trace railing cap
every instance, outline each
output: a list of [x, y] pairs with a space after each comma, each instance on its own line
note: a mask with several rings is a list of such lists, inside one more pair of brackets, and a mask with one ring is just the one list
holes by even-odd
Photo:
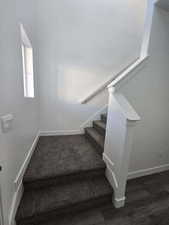
[[115, 93], [113, 94], [116, 100], [120, 106], [122, 111], [122, 112], [128, 121], [137, 121], [141, 120], [140, 116], [138, 115], [136, 111], [127, 100], [123, 95], [118, 93]]

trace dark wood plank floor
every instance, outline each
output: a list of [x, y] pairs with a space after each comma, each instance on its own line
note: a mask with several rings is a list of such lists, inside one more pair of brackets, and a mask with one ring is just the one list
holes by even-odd
[[80, 213], [77, 215], [70, 215], [56, 221], [45, 223], [44, 225], [106, 225], [169, 225], [169, 171], [161, 173], [136, 179], [128, 181], [126, 195], [126, 203], [125, 207], [120, 209], [116, 209], [111, 205], [104, 206], [101, 208], [89, 210], [90, 211]]
[[104, 219], [105, 225], [169, 225], [169, 171], [157, 174], [136, 179], [128, 181], [126, 195], [126, 204], [124, 208], [118, 210], [110, 209], [103, 209], [102, 212]]

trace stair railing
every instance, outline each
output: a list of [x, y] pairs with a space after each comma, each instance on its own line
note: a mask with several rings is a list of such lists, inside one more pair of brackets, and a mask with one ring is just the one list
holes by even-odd
[[130, 155], [132, 148], [134, 130], [137, 122], [141, 119], [135, 110], [123, 95], [118, 92], [118, 90], [123, 84], [131, 79], [145, 64], [148, 58], [148, 50], [150, 38], [152, 22], [154, 6], [156, 0], [148, 0], [144, 31], [143, 39], [141, 48], [140, 57], [133, 62], [123, 70], [111, 79], [105, 83], [81, 101], [82, 104], [86, 103], [98, 94], [107, 88], [108, 88], [109, 94], [108, 110], [105, 143], [104, 149], [103, 158], [106, 164], [106, 175], [109, 181], [114, 189], [114, 205], [118, 208], [123, 206], [125, 202], [125, 196], [126, 186], [128, 174], [128, 170]]
[[149, 0], [147, 6], [147, 10], [146, 15], [144, 32], [142, 45], [141, 49], [140, 58], [130, 66], [114, 80], [108, 86], [109, 96], [108, 109], [107, 122], [105, 142], [103, 158], [106, 164], [106, 175], [109, 181], [114, 189], [114, 204], [116, 208], [122, 207], [125, 203], [125, 196], [126, 186], [128, 175], [128, 171], [129, 163], [133, 140], [134, 130], [138, 121], [141, 119], [135, 110], [125, 97], [120, 93], [119, 88], [127, 82], [134, 76], [135, 76], [142, 67], [148, 58], [148, 51], [151, 32], [152, 23], [153, 15], [155, 0]]
[[129, 66], [131, 66], [137, 62], [138, 58], [137, 58], [124, 68], [118, 73], [115, 75], [111, 76], [111, 78], [110, 78], [102, 84], [96, 88], [93, 92], [91, 92], [88, 96], [81, 100], [80, 101], [81, 104], [84, 104], [88, 102], [93, 98], [106, 89], [108, 86], [109, 85], [114, 81], [129, 68], [131, 67]]
[[88, 102], [96, 96], [107, 88], [107, 87], [115, 85], [122, 80], [130, 75], [131, 72], [144, 63], [144, 61], [146, 61], [148, 57], [148, 51], [150, 38], [152, 22], [154, 7], [155, 3], [156, 5], [157, 0], [147, 0], [147, 6], [145, 18], [144, 30], [143, 34], [142, 43], [141, 47], [140, 56], [134, 60], [127, 66], [118, 73], [115, 75], [114, 75], [97, 88], [91, 93], [86, 97], [79, 102], [82, 104], [84, 104]]
[[137, 123], [141, 119], [137, 113], [129, 103], [126, 98], [122, 95], [116, 92], [116, 89], [113, 87], [109, 87], [109, 98], [108, 109], [107, 122], [105, 142], [103, 157], [106, 164], [106, 175], [114, 190], [114, 200], [113, 198], [114, 206], [117, 208], [124, 206], [125, 202], [125, 197], [126, 183], [128, 175], [128, 168], [132, 146], [133, 140], [134, 129]]

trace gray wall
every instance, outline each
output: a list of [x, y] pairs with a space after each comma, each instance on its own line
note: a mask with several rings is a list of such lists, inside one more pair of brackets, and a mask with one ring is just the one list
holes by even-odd
[[158, 0], [157, 2], [158, 6], [159, 6], [164, 9], [168, 11], [169, 11], [169, 1], [167, 0]]
[[[0, 179], [0, 183], [2, 187], [2, 192], [5, 220], [5, 225], [8, 225], [8, 218], [13, 197], [15, 192], [14, 181], [25, 158], [29, 149], [30, 148], [37, 133], [38, 127], [38, 104], [37, 79], [36, 66], [35, 71], [36, 99], [25, 99], [23, 91], [22, 64], [20, 35], [19, 22], [23, 22], [34, 47], [36, 40], [34, 36], [35, 26], [34, 14], [35, 14], [33, 1], [19, 0], [6, 0], [0, 2], [0, 116], [11, 112], [14, 116], [13, 129], [8, 133], [2, 133], [0, 129], [0, 163], [3, 168]], [[35, 62], [36, 60], [36, 53], [35, 55]]]
[[81, 124], [85, 121], [102, 106], [107, 102], [107, 93], [99, 96], [88, 104], [84, 105], [79, 104], [79, 101], [110, 77], [118, 72], [136, 58], [139, 54], [143, 31], [144, 19], [146, 0], [120, 0], [116, 1], [104, 0], [84, 0], [64, 0], [60, 1], [52, 0], [38, 0], [38, 31], [39, 65], [41, 105], [41, 131], [70, 130], [78, 130]]
[[141, 117], [141, 122], [137, 126], [134, 139], [133, 150], [131, 157], [130, 171], [135, 171], [137, 170], [150, 168], [166, 164], [169, 164], [169, 61], [169, 13], [157, 8], [154, 13], [151, 37], [149, 51], [150, 58], [145, 66], [137, 75], [121, 88], [122, 93], [126, 96]]

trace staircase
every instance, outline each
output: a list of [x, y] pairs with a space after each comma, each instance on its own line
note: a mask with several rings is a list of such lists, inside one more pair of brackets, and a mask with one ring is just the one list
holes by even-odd
[[85, 128], [85, 135], [92, 145], [97, 149], [98, 153], [102, 156], [102, 154], [104, 150], [104, 143], [106, 128], [106, 124], [107, 116], [106, 114], [102, 114], [101, 116], [101, 120], [94, 121], [93, 123], [93, 127], [91, 127]]
[[77, 215], [82, 211], [95, 207], [111, 203], [113, 191], [105, 177], [105, 165], [102, 158], [106, 125], [106, 115], [102, 115], [100, 121], [93, 121], [93, 127], [85, 128], [85, 135], [55, 136], [40, 137], [40, 138], [23, 179], [24, 193], [17, 211], [16, 218], [16, 225], [31, 225], [46, 224], [50, 225], [55, 224], [59, 224], [59, 218], [70, 215], [72, 213]]

